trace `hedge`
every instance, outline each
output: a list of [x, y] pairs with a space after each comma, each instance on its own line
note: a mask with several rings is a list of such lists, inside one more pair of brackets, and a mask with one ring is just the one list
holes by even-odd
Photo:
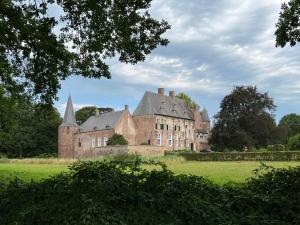
[[180, 153], [172, 152], [166, 152], [166, 155], [178, 155], [183, 157], [187, 160], [198, 161], [296, 161], [300, 160], [300, 151], [283, 151], [279, 152], [222, 152], [200, 153], [190, 153], [184, 152]]
[[149, 170], [143, 167], [140, 160], [125, 163], [113, 162], [97, 162], [82, 161], [70, 166], [71, 171], [66, 174], [61, 174], [40, 182], [25, 183], [19, 180], [12, 182], [6, 186], [0, 186], [0, 224], [7, 225], [112, 225], [193, 225], [197, 224], [202, 225], [291, 225], [300, 224], [300, 167], [281, 169], [276, 169], [268, 167], [261, 171], [258, 169], [255, 176], [242, 185], [229, 184], [224, 186], [219, 186], [201, 177], [186, 175], [175, 175], [162, 164], [152, 162], [153, 166], [162, 166], [159, 170]]

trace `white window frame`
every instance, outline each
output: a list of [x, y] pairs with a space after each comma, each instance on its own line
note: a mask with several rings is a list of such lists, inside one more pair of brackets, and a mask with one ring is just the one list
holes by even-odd
[[103, 137], [103, 146], [107, 146], [107, 144], [108, 138], [107, 137]]
[[173, 146], [173, 136], [172, 135], [168, 135], [168, 142], [169, 146]]
[[91, 140], [91, 144], [92, 148], [95, 148], [96, 146], [96, 138], [92, 138]]
[[156, 137], [157, 141], [157, 145], [160, 146], [161, 146], [161, 144], [162, 140], [161, 142], [162, 137], [161, 133], [157, 133]]
[[190, 143], [188, 139], [186, 141], [186, 146], [184, 147], [189, 148], [190, 147]]
[[102, 138], [100, 137], [98, 137], [97, 144], [98, 147], [101, 147], [102, 145]]

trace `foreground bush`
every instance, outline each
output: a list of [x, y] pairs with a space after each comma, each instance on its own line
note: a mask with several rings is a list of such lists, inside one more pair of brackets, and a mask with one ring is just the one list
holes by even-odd
[[263, 225], [276, 224], [280, 225], [291, 224], [300, 224], [300, 168], [288, 169], [270, 169], [257, 172], [257, 176], [242, 186], [218, 186], [200, 177], [183, 175], [176, 176], [161, 163], [151, 163], [157, 170], [148, 171], [142, 168], [140, 159], [132, 162], [79, 162], [71, 166], [71, 173], [57, 176], [39, 183], [33, 183], [27, 184], [17, 180], [0, 191], [0, 224], [8, 225], [12, 224], [73, 225], [125, 224], [132, 225], [155, 224], [168, 225], [199, 224], [210, 225], [259, 224]]

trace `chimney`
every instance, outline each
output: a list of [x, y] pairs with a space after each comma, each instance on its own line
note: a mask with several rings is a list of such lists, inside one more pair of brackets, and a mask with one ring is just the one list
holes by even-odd
[[173, 98], [175, 97], [175, 91], [169, 91], [169, 96]]
[[164, 96], [164, 88], [158, 88], [158, 93], [160, 96]]
[[98, 108], [96, 108], [95, 112], [95, 116], [100, 116], [100, 112]]
[[124, 105], [126, 106], [124, 107], [127, 112], [129, 110], [129, 106], [128, 105]]

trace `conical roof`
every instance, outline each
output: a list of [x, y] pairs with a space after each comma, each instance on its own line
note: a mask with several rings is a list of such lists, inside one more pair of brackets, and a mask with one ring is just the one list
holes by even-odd
[[208, 114], [208, 112], [206, 108], [204, 108], [201, 114], [202, 118], [202, 121], [205, 122], [209, 122], [210, 120]]
[[62, 125], [68, 126], [72, 126], [73, 125], [77, 126], [76, 120], [73, 107], [71, 96], [69, 96], [65, 112], [63, 121]]

